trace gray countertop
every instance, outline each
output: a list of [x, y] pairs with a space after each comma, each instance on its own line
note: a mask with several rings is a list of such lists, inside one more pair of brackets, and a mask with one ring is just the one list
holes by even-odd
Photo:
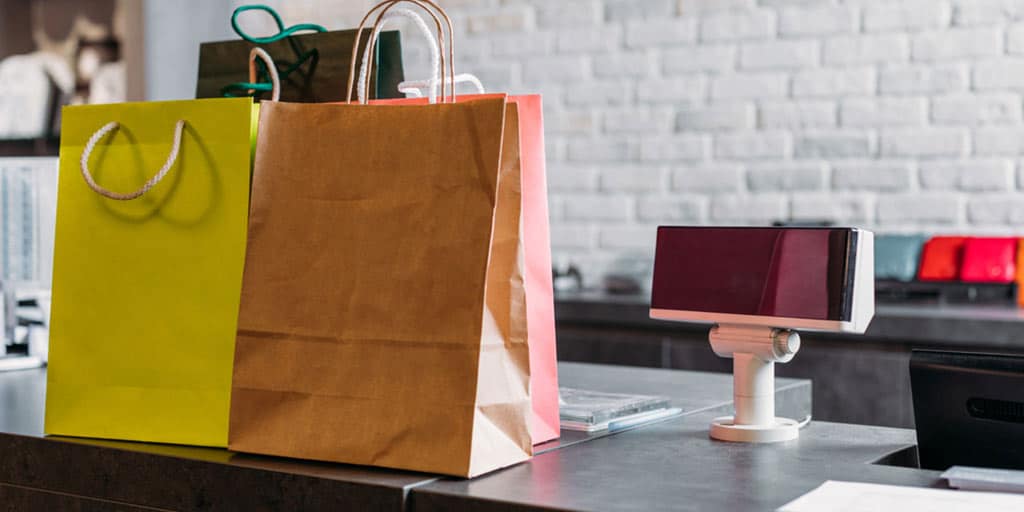
[[[1013, 306], [917, 304], [883, 304], [876, 305], [876, 315], [863, 337], [873, 340], [928, 344], [934, 346], [978, 346], [1014, 349], [1024, 348], [1024, 311]], [[649, 318], [649, 298], [645, 295], [616, 295], [595, 291], [556, 294], [556, 318], [560, 324], [607, 326], [657, 329], [690, 330], [707, 329], [706, 325], [653, 320]]]
[[618, 511], [772, 511], [830, 479], [928, 487], [943, 486], [939, 472], [870, 464], [876, 460], [914, 444], [914, 433], [908, 430], [844, 424], [812, 422], [796, 441], [767, 445], [753, 445], [718, 442], [708, 439], [707, 430], [710, 413], [667, 422], [567, 449], [539, 455], [530, 463], [471, 481], [441, 480], [413, 489], [412, 508], [418, 512], [480, 510], [524, 511], [529, 510]]
[[[0, 454], [0, 500], [28, 500], [42, 492], [50, 499], [63, 499], [59, 506], [74, 509], [109, 502], [175, 510], [211, 509], [352, 510], [399, 510], [408, 505], [407, 498], [414, 489], [440, 481], [433, 475], [373, 468], [236, 454], [220, 449], [42, 436], [45, 370], [0, 373]], [[561, 383], [566, 386], [596, 390], [667, 395], [687, 416], [720, 415], [731, 412], [731, 376], [719, 374], [565, 363], [559, 365]], [[811, 386], [807, 380], [777, 379], [777, 404], [779, 411], [793, 417], [802, 417], [810, 412]], [[559, 442], [546, 444], [537, 451], [546, 454], [578, 450], [587, 445], [628, 435], [628, 431], [605, 437], [566, 432]], [[14, 501], [14, 509], [39, 506], [40, 501]], [[682, 416], [662, 422], [666, 424], [681, 424]], [[655, 428], [654, 424], [636, 430]]]
[[[43, 428], [46, 370], [0, 372], [0, 477], [0, 503], [12, 499], [34, 499], [29, 495], [6, 496], [4, 485], [79, 497], [66, 499], [85, 501], [45, 502], [46, 509], [107, 510], [111, 502], [174, 510], [264, 510], [269, 508], [284, 510], [325, 510], [352, 509], [400, 510], [411, 487], [437, 479], [433, 475], [376, 468], [312, 462], [232, 453], [222, 449], [67, 437], [43, 436]], [[32, 510], [40, 507], [40, 501], [15, 502], [10, 510]]]
[[45, 403], [46, 372], [42, 369], [7, 372], [0, 372], [0, 432], [24, 435], [38, 435], [42, 434]]
[[[930, 487], [944, 486], [936, 472], [872, 463], [915, 447], [915, 433], [911, 430], [813, 421], [795, 441], [766, 445], [737, 444], [714, 441], [708, 437], [708, 424], [723, 409], [712, 407], [702, 412], [565, 449], [538, 454], [531, 462], [472, 480], [442, 479], [412, 488], [409, 501], [416, 512], [500, 510], [511, 512], [539, 510], [604, 511], [716, 510], [739, 511], [772, 511], [830, 479]], [[650, 369], [638, 374], [622, 367], [610, 367], [601, 374], [591, 374], [586, 385], [601, 388], [616, 382], [629, 382], [629, 392], [663, 392], [694, 378], [694, 387], [679, 385], [676, 391], [694, 397], [692, 389], [705, 388], [709, 406], [715, 401], [711, 387], [729, 387], [731, 376]], [[779, 404], [779, 414], [793, 416], [792, 406]], [[779, 390], [788, 385], [780, 379]]]

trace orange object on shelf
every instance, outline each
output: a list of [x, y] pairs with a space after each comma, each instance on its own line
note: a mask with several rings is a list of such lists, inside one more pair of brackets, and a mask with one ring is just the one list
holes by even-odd
[[971, 238], [966, 241], [963, 251], [963, 257], [959, 280], [966, 282], [981, 283], [1013, 283], [1016, 276], [1016, 255], [1018, 242], [1017, 238], [1003, 238]]
[[963, 249], [968, 237], [938, 236], [932, 238], [925, 243], [922, 253], [921, 262], [917, 278], [922, 281], [950, 281], [958, 279], [963, 255]]
[[1017, 292], [1017, 300], [1018, 306], [1024, 308], [1024, 239], [1018, 240], [1017, 259], [1017, 270], [1016, 274]]

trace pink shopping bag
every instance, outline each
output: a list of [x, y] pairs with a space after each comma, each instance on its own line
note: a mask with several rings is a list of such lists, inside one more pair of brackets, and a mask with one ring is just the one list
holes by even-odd
[[[559, 438], [560, 431], [557, 363], [549, 221], [546, 176], [546, 163], [541, 95], [507, 96], [507, 101], [516, 104], [518, 109], [521, 165], [523, 242], [525, 262], [525, 279], [530, 372], [531, 399], [534, 413], [531, 425], [531, 437], [535, 445]], [[409, 98], [370, 101], [374, 104], [407, 104], [426, 103], [428, 98]], [[486, 94], [458, 95], [457, 100], [469, 100], [502, 95]]]

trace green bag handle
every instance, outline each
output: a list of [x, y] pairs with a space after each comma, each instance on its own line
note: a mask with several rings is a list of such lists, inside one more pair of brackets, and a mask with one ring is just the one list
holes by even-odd
[[[231, 17], [231, 25], [233, 29], [243, 40], [259, 45], [273, 43], [287, 38], [292, 49], [296, 56], [296, 60], [285, 69], [277, 74], [282, 78], [287, 79], [290, 74], [312, 59], [312, 68], [318, 63], [319, 53], [317, 49], [312, 49], [304, 52], [290, 36], [301, 31], [326, 32], [326, 28], [318, 24], [304, 23], [286, 27], [278, 13], [272, 8], [266, 5], [255, 4], [241, 6], [235, 9]], [[221, 89], [222, 96], [229, 97], [253, 96], [259, 93], [273, 91], [275, 86], [268, 82], [271, 73], [263, 62], [258, 62], [258, 81], [250, 74], [250, 82], [239, 82], [230, 84]], [[239, 15], [247, 11], [263, 11], [269, 14], [274, 20], [279, 32], [273, 35], [264, 37], [255, 37], [248, 34], [240, 27], [238, 20]]]
[[[237, 7], [234, 11], [231, 18], [231, 24], [234, 31], [243, 39], [251, 43], [263, 45], [275, 42], [288, 37], [299, 31], [327, 32], [326, 28], [318, 24], [306, 23], [297, 24], [286, 28], [279, 14], [272, 8], [266, 5], [254, 4]], [[254, 37], [249, 35], [242, 30], [238, 23], [238, 17], [242, 12], [257, 10], [266, 12], [273, 18], [278, 28], [279, 32], [273, 35], [265, 37]]]

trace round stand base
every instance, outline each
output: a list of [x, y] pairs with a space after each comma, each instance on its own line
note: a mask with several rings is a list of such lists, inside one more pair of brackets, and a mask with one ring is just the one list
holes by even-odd
[[710, 438], [724, 441], [754, 443], [772, 443], [796, 439], [799, 434], [799, 425], [797, 421], [791, 419], [775, 417], [773, 425], [734, 425], [734, 416], [718, 417], [712, 421], [710, 432]]

